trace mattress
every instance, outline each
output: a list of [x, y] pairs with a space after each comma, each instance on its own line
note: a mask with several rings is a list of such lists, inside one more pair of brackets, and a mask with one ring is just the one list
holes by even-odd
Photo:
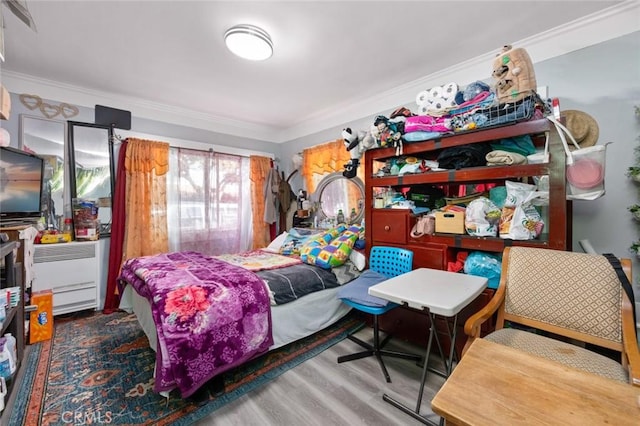
[[[337, 298], [338, 287], [315, 292], [285, 304], [271, 306], [272, 320], [272, 329], [274, 344], [268, 349], [272, 350], [312, 334], [325, 328], [337, 321], [349, 312], [351, 308]], [[150, 347], [155, 351], [157, 347], [157, 336], [150, 305], [147, 299], [139, 295], [130, 285], [126, 285], [121, 298], [120, 309], [136, 315], [141, 326], [149, 341]]]

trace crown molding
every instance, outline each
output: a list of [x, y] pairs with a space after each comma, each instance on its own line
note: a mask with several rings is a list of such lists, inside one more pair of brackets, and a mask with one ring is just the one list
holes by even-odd
[[272, 127], [226, 118], [165, 104], [157, 103], [138, 98], [119, 95], [32, 76], [10, 71], [2, 71], [2, 83], [14, 93], [37, 93], [41, 98], [56, 100], [64, 99], [68, 103], [94, 109], [96, 104], [108, 105], [114, 108], [128, 110], [132, 112], [133, 117], [149, 119], [189, 127], [201, 129], [263, 141], [275, 142], [267, 137], [276, 131]]
[[[134, 117], [159, 121], [268, 142], [284, 143], [350, 122], [390, 111], [401, 105], [412, 107], [416, 94], [427, 88], [453, 81], [462, 86], [477, 80], [485, 80], [491, 76], [488, 68], [497, 52], [492, 51], [365, 99], [347, 100], [326, 110], [318, 112], [289, 128], [282, 129], [220, 117], [170, 105], [151, 102], [138, 98], [123, 96], [39, 78], [9, 71], [2, 71], [3, 84], [15, 93], [36, 93], [44, 99], [62, 99], [72, 104], [93, 108], [98, 104], [106, 104], [120, 109], [131, 110]], [[535, 63], [559, 56], [640, 30], [638, 19], [640, 12], [640, 1], [629, 0], [529, 38], [513, 42], [512, 45], [525, 48]]]
[[[387, 113], [403, 105], [410, 108], [414, 106], [416, 94], [425, 89], [453, 81], [462, 86], [478, 80], [485, 81], [490, 78], [490, 67], [498, 51], [491, 51], [437, 72], [366, 99], [353, 100], [332, 106], [330, 111], [320, 112], [281, 132], [277, 139], [284, 142], [309, 135], [325, 129], [342, 126], [346, 123], [357, 121], [365, 117]], [[630, 0], [562, 25], [534, 36], [510, 43], [514, 46], [525, 48], [531, 57], [533, 64], [632, 33], [640, 30], [638, 18], [640, 14], [640, 2]]]

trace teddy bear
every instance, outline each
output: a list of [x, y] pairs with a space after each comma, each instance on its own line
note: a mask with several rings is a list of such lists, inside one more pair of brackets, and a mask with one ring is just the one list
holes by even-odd
[[370, 132], [360, 131], [356, 133], [350, 128], [345, 128], [342, 132], [342, 138], [343, 138], [346, 150], [350, 153], [350, 160], [344, 166], [343, 176], [347, 178], [352, 178], [356, 176], [359, 161], [363, 154], [366, 150], [378, 147], [377, 141]]
[[505, 45], [500, 53], [494, 61], [492, 75], [496, 82], [496, 91], [497, 97], [500, 103], [508, 103], [520, 100], [534, 93], [537, 87], [533, 64], [526, 50], [521, 48], [514, 48], [510, 45]]

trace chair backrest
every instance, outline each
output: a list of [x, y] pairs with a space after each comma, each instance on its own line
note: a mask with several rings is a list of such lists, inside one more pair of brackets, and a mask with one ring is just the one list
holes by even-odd
[[622, 312], [623, 290], [617, 274], [605, 257], [600, 255], [537, 248], [519, 247], [511, 247], [504, 250], [500, 287], [504, 287], [504, 300], [498, 311], [497, 329], [502, 327], [505, 320], [616, 350], [622, 351]]
[[369, 256], [369, 268], [374, 271], [384, 275], [390, 278], [408, 272], [412, 270], [413, 252], [410, 250], [396, 247], [380, 246], [375, 246], [371, 248]]

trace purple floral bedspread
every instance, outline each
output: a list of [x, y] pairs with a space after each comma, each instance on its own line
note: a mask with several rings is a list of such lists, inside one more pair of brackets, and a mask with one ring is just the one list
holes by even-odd
[[207, 381], [216, 375], [235, 367], [264, 352], [273, 344], [269, 296], [264, 283], [255, 273], [220, 260], [195, 252], [176, 252], [130, 259], [124, 263], [120, 278], [133, 286], [138, 293], [150, 301], [158, 338], [158, 347], [156, 353], [156, 375], [154, 388], [155, 392], [168, 391], [177, 387], [183, 397], [188, 397]]

